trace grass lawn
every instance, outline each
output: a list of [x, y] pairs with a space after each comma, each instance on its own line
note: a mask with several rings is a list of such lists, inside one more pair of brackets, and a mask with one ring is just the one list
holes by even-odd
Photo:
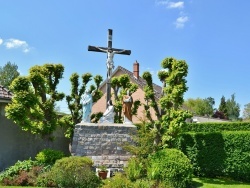
[[[219, 179], [201, 178], [193, 178], [193, 188], [250, 188], [250, 183], [244, 183], [236, 181], [228, 180]], [[16, 186], [1, 186], [0, 184], [0, 188], [30, 188], [32, 187]]]
[[201, 178], [193, 178], [194, 188], [250, 188], [250, 183], [244, 183], [236, 181], [228, 180], [219, 179]]

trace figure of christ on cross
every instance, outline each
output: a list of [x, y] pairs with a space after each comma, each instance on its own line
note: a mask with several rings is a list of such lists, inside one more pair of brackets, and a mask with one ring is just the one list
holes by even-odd
[[114, 59], [114, 54], [117, 54], [125, 52], [127, 50], [114, 51], [116, 50], [108, 49], [103, 49], [99, 47], [95, 47], [97, 48], [101, 51], [106, 52], [107, 54], [107, 63], [106, 61], [107, 69], [107, 77], [109, 80], [112, 72], [112, 71], [114, 68], [115, 67], [114, 64], [113, 57]]
[[118, 49], [112, 48], [112, 29], [108, 29], [108, 47], [104, 47], [88, 46], [88, 51], [100, 52], [107, 53], [107, 59], [106, 63], [107, 69], [107, 80], [106, 85], [107, 95], [107, 99], [106, 97], [107, 103], [111, 98], [111, 91], [110, 80], [112, 72], [112, 71], [114, 68], [114, 61], [113, 63], [114, 54], [118, 54], [129, 55], [131, 54], [131, 51], [129, 50]]

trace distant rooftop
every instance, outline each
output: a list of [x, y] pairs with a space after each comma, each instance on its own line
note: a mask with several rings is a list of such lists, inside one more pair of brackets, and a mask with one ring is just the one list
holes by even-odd
[[9, 90], [1, 85], [0, 86], [0, 100], [9, 100], [10, 101], [13, 95]]
[[[147, 84], [146, 79], [145, 81], [142, 77], [138, 76], [140, 77], [135, 77], [133, 72], [130, 71], [123, 67], [119, 66], [113, 71], [113, 72], [111, 76], [111, 77], [116, 74], [116, 72], [120, 70], [121, 71], [125, 74], [127, 74], [137, 85], [143, 89]], [[158, 100], [161, 96], [161, 94], [162, 88], [158, 85], [153, 83], [153, 87], [155, 96]], [[105, 80], [100, 86], [100, 88], [104, 86], [105, 85], [107, 80]]]

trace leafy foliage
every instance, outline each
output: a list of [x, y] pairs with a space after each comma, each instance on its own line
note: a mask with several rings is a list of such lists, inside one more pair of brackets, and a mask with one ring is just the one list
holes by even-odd
[[187, 156], [191, 161], [194, 167], [194, 171], [195, 175], [199, 176], [210, 177], [225, 177], [237, 180], [243, 181], [250, 182], [250, 166], [249, 162], [250, 158], [249, 153], [250, 140], [250, 136], [249, 131], [226, 131], [224, 132], [212, 132], [186, 133], [182, 135], [177, 144], [178, 148], [182, 150]]
[[138, 158], [130, 158], [130, 160], [129, 160], [127, 168], [125, 170], [127, 177], [132, 181], [134, 181], [138, 179], [142, 178], [143, 174], [143, 165]]
[[224, 96], [222, 96], [221, 99], [218, 111], [224, 114], [225, 118], [226, 119], [227, 119], [228, 113], [227, 114], [226, 100]]
[[19, 174], [20, 171], [28, 171], [32, 169], [32, 167], [37, 165], [39, 164], [35, 161], [32, 161], [30, 158], [29, 160], [19, 161], [17, 161], [14, 165], [10, 167], [2, 173], [0, 175], [0, 183], [4, 178], [8, 178], [13, 177]]
[[239, 102], [238, 104], [235, 100], [235, 94], [233, 94], [232, 96], [231, 94], [231, 99], [229, 99], [226, 101], [227, 115], [229, 120], [233, 120], [234, 121], [239, 119], [240, 111], [240, 107]]
[[123, 147], [123, 148], [127, 150], [132, 154], [136, 156], [139, 160], [147, 159], [148, 155], [150, 155], [150, 153], [156, 149], [154, 144], [152, 144], [154, 141], [155, 137], [155, 133], [152, 131], [150, 131], [150, 124], [148, 124], [144, 122], [144, 123], [139, 124], [135, 125], [137, 126], [137, 132], [136, 136], [133, 136], [132, 138], [135, 144], [132, 145], [130, 144], [125, 143]]
[[[113, 90], [115, 102], [114, 106], [115, 116], [115, 122], [118, 123], [122, 123], [122, 98], [125, 94], [126, 96], [126, 91], [129, 90], [131, 94], [135, 92], [138, 88], [139, 87], [135, 84], [130, 82], [129, 76], [127, 75], [122, 75], [118, 77], [113, 77], [111, 80], [111, 87]], [[136, 115], [137, 113], [137, 111], [140, 105], [141, 104], [139, 100], [135, 100], [137, 101], [134, 101], [132, 109], [132, 115]]]
[[12, 177], [8, 177], [4, 178], [2, 182], [3, 185], [14, 186], [34, 186], [36, 185], [36, 181], [38, 174], [42, 173], [43, 169], [43, 167], [39, 166], [33, 166], [31, 170], [27, 171], [25, 170], [18, 171], [20, 172], [16, 175]]
[[56, 161], [57, 160], [62, 158], [66, 155], [61, 151], [60, 151], [49, 149], [45, 149], [41, 151], [36, 155], [35, 159], [40, 163], [46, 165], [53, 165]]
[[250, 131], [250, 123], [248, 122], [214, 122], [209, 122], [207, 123], [200, 123], [196, 124], [192, 123], [188, 123], [188, 124], [185, 128], [184, 126], [183, 132], [213, 132], [230, 131]]
[[99, 186], [100, 185], [100, 181], [99, 179], [91, 169], [92, 164], [94, 163], [88, 157], [84, 157], [73, 156], [69, 157], [66, 157], [56, 161], [55, 165], [51, 168], [50, 174], [53, 180], [57, 186], [62, 187], [78, 187], [95, 188]]
[[9, 89], [9, 87], [14, 79], [20, 75], [20, 73], [18, 71], [18, 66], [14, 63], [12, 64], [11, 62], [7, 62], [2, 68], [0, 65], [0, 85], [4, 86], [5, 88]]
[[149, 158], [148, 173], [148, 177], [157, 181], [162, 182], [167, 186], [173, 187], [184, 188], [190, 187], [192, 179], [192, 166], [189, 159], [180, 151], [175, 149], [164, 149], [155, 153]]
[[[151, 123], [152, 127], [151, 128], [155, 134], [155, 138], [154, 143], [158, 146], [171, 147], [171, 142], [177, 137], [181, 130], [181, 127], [185, 126], [185, 119], [192, 115], [187, 112], [179, 109], [183, 102], [183, 96], [187, 89], [185, 77], [187, 76], [188, 70], [188, 66], [184, 60], [177, 60], [173, 58], [165, 58], [161, 64], [163, 70], [159, 71], [158, 76], [163, 84], [162, 93], [158, 103], [155, 97], [153, 88], [152, 75], [148, 72], [144, 72], [142, 76], [146, 81], [148, 85], [144, 88], [145, 94], [145, 98], [146, 104], [144, 104], [144, 108], [148, 119]], [[157, 121], [153, 120], [150, 112], [150, 108], [153, 108], [156, 114]]]
[[55, 110], [55, 106], [56, 102], [61, 100], [64, 98], [64, 94], [57, 91], [57, 86], [59, 82], [62, 77], [64, 71], [64, 67], [60, 64], [46, 64], [42, 66], [36, 66], [32, 67], [29, 71], [29, 76], [25, 77], [24, 76], [16, 78], [12, 83], [10, 87], [14, 94], [12, 101], [6, 108], [6, 114], [7, 118], [11, 119], [25, 131], [29, 131], [34, 134], [39, 134], [49, 140], [52, 138], [51, 135], [58, 125], [59, 121]]
[[194, 99], [190, 98], [185, 101], [183, 106], [189, 111], [193, 113], [195, 115], [203, 116], [207, 116], [211, 117], [213, 115], [214, 109], [213, 107], [215, 103], [214, 99], [211, 97], [209, 97], [204, 99], [198, 98]]
[[108, 179], [104, 181], [104, 186], [103, 184], [102, 188], [127, 188], [134, 187], [131, 185], [133, 185], [131, 181], [127, 179], [125, 175], [121, 173], [116, 173], [115, 176], [110, 179]]
[[212, 116], [213, 118], [226, 119], [227, 119], [227, 118], [223, 112], [216, 110]]
[[[79, 83], [79, 76], [77, 73], [73, 73], [70, 78], [71, 86], [71, 94], [66, 96], [66, 99], [71, 115], [62, 119], [62, 123], [69, 128], [66, 132], [65, 136], [72, 139], [73, 135], [74, 126], [81, 121], [83, 113], [82, 110], [82, 105], [81, 98], [83, 94], [84, 94], [86, 90], [88, 85], [92, 79], [93, 77], [91, 73], [86, 73], [82, 75], [82, 84]], [[95, 85], [90, 85], [90, 92], [91, 92], [95, 91], [93, 97], [93, 102], [95, 102], [100, 99], [103, 94], [102, 93], [98, 88], [99, 88], [100, 84], [103, 80], [103, 79], [100, 75], [96, 75], [94, 78]]]

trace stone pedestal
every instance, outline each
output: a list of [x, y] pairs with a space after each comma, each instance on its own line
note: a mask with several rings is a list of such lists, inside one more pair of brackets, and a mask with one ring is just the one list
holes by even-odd
[[131, 154], [123, 149], [122, 147], [124, 143], [128, 142], [132, 144], [133, 143], [132, 139], [132, 135], [136, 135], [136, 126], [132, 125], [116, 124], [108, 124], [80, 123], [75, 126], [73, 141], [71, 150], [71, 154], [77, 156], [87, 156], [91, 158], [94, 162], [94, 166], [99, 166], [101, 163], [111, 168], [120, 168], [126, 165], [128, 160], [131, 156]]

